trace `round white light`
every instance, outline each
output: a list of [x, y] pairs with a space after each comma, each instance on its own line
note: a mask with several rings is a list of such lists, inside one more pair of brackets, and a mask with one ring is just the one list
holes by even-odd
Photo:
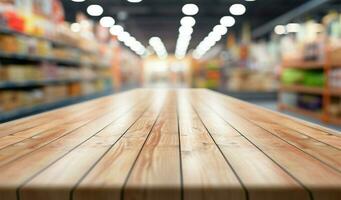
[[152, 37], [151, 39], [150, 37], [149, 43], [150, 45], [155, 46], [159, 44], [160, 44], [161, 40], [159, 37]]
[[90, 5], [89, 7], [88, 5], [87, 12], [88, 14], [92, 16], [99, 16], [103, 14], [103, 8], [99, 5]]
[[187, 4], [183, 6], [182, 11], [185, 15], [196, 15], [199, 11], [199, 9], [197, 5], [193, 4]]
[[299, 32], [300, 28], [300, 24], [296, 23], [290, 23], [288, 24], [287, 24], [286, 28], [289, 33], [294, 33]]
[[207, 41], [211, 41], [212, 40], [216, 42], [220, 40], [221, 40], [221, 35], [215, 32], [211, 32], [209, 35], [209, 37]]
[[114, 25], [115, 23], [115, 22], [114, 18], [107, 16], [106, 17], [102, 17], [100, 20], [100, 25], [104, 27], [110, 27]]
[[279, 35], [285, 34], [286, 33], [286, 29], [285, 26], [281, 25], [277, 25], [274, 29], [274, 32]]
[[222, 17], [220, 21], [221, 25], [225, 26], [226, 27], [232, 27], [235, 23], [235, 19], [231, 16], [226, 16]]
[[118, 25], [115, 25], [110, 28], [110, 32], [112, 35], [116, 35], [116, 36], [123, 32], [124, 32], [124, 30], [122, 26]]
[[193, 33], [193, 28], [191, 27], [185, 26], [181, 26], [179, 29], [179, 33], [181, 34], [190, 35]]
[[131, 35], [127, 32], [123, 32], [118, 35], [118, 39], [119, 41], [123, 41], [127, 40], [130, 36]]
[[84, 2], [86, 0], [71, 0], [74, 2]]
[[142, 1], [143, 0], [126, 0], [129, 2], [134, 3], [138, 3]]
[[243, 15], [246, 11], [246, 7], [244, 5], [240, 4], [235, 4], [231, 6], [230, 9], [229, 8], [231, 14], [239, 16], [237, 15]]
[[187, 17], [183, 17], [180, 22], [182, 26], [186, 26], [190, 27], [194, 26], [196, 22], [194, 18], [193, 17], [185, 16]]
[[70, 27], [71, 31], [76, 32], [80, 32], [81, 30], [81, 25], [78, 23], [72, 23]]
[[213, 28], [213, 32], [215, 32], [221, 35], [225, 35], [227, 32], [228, 31], [226, 27], [222, 25], [217, 25]]

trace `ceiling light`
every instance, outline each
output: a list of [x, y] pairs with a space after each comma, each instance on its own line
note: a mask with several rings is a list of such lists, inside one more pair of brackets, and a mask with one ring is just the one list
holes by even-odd
[[191, 27], [185, 26], [181, 26], [179, 29], [179, 33], [181, 34], [190, 35], [193, 33], [193, 28]]
[[76, 32], [80, 32], [81, 30], [81, 25], [78, 23], [72, 23], [70, 27], [71, 31]]
[[118, 35], [118, 39], [119, 41], [123, 41], [127, 40], [130, 36], [131, 35], [127, 32], [123, 32]]
[[300, 24], [296, 23], [289, 23], [286, 27], [287, 31], [291, 33], [299, 32], [300, 26]]
[[115, 23], [115, 22], [114, 18], [107, 16], [106, 17], [102, 17], [100, 20], [100, 25], [104, 27], [110, 27], [114, 25]]
[[124, 32], [124, 30], [122, 26], [118, 25], [115, 25], [110, 28], [110, 32], [112, 35], [116, 35], [116, 36], [123, 32]]
[[220, 21], [221, 25], [225, 26], [226, 27], [232, 27], [235, 23], [235, 19], [231, 16], [226, 16], [222, 17]]
[[279, 35], [285, 34], [286, 33], [286, 29], [285, 26], [281, 25], [277, 25], [274, 29], [274, 32]]
[[221, 40], [221, 35], [215, 32], [211, 32], [209, 35], [209, 37], [207, 41], [208, 41], [212, 40], [216, 42], [220, 40]]
[[216, 25], [213, 29], [213, 31], [220, 34], [221, 35], [225, 35], [227, 32], [228, 31], [226, 27], [222, 25]]
[[229, 8], [231, 14], [236, 15], [243, 15], [246, 11], [246, 7], [244, 5], [240, 4], [235, 4], [231, 6], [230, 9]]
[[71, 0], [74, 2], [84, 2], [86, 0]]
[[193, 17], [185, 16], [187, 17], [183, 17], [180, 22], [182, 26], [187, 26], [191, 27], [195, 25], [196, 22], [194, 18]]
[[90, 5], [89, 7], [88, 5], [87, 12], [88, 14], [92, 16], [99, 16], [103, 14], [103, 8], [99, 5]]
[[126, 0], [129, 2], [134, 3], [138, 3], [142, 1], [143, 0]]
[[196, 15], [199, 11], [199, 9], [197, 5], [193, 4], [187, 4], [183, 6], [182, 11], [185, 15]]
[[150, 37], [149, 44], [153, 46], [154, 45], [158, 45], [161, 41], [162, 40], [158, 37], [152, 37], [151, 39]]

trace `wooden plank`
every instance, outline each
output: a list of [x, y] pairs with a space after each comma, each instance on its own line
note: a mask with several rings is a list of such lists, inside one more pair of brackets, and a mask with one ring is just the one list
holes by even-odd
[[0, 167], [0, 199], [12, 200], [16, 199], [16, 190], [22, 184], [36, 174], [53, 163], [91, 138], [97, 133], [125, 114], [136, 105], [136, 103], [140, 96], [136, 93], [137, 97], [129, 99], [117, 99], [116, 105], [123, 105], [119, 102], [125, 102], [125, 109], [117, 110], [104, 115], [82, 127], [63, 137], [25, 156], [12, 162]]
[[60, 116], [54, 120], [55, 116], [51, 116], [44, 117], [50, 120], [50, 121], [34, 127], [27, 129], [8, 135], [1, 137], [0, 144], [0, 151], [5, 148], [9, 146], [23, 141], [30, 138], [36, 138], [40, 137], [45, 134], [45, 135], [49, 133], [53, 134], [55, 132], [59, 132], [61, 135], [64, 129], [64, 133], [68, 132], [73, 129], [72, 127], [76, 128], [80, 126], [89, 119], [89, 115], [91, 114], [108, 111], [108, 104], [102, 105], [100, 106], [94, 106], [90, 107], [91, 109], [82, 110], [78, 111], [68, 111], [64, 113], [64, 117]]
[[[127, 110], [127, 107], [132, 107], [129, 105], [124, 105], [127, 104], [120, 99], [118, 99], [110, 105], [101, 109], [99, 109], [91, 113], [91, 115], [86, 115], [78, 119], [74, 119], [67, 124], [63, 126], [53, 129], [47, 131], [37, 135], [30, 137], [30, 135], [24, 135], [24, 137], [28, 137], [27, 139], [19, 137], [14, 137], [13, 141], [22, 140], [9, 146], [0, 150], [0, 166], [10, 162], [21, 157], [54, 141], [64, 137], [76, 130], [82, 127], [88, 123], [102, 116], [111, 112], [118, 112]], [[4, 140], [4, 142], [8, 142], [8, 140]]]
[[[340, 172], [341, 172], [341, 151], [333, 147], [319, 141], [311, 137], [309, 137], [296, 131], [291, 129], [285, 128], [277, 123], [275, 123], [264, 114], [255, 112], [250, 112], [249, 106], [243, 105], [238, 105], [238, 103], [229, 101], [229, 103], [224, 105], [226, 108], [244, 118], [274, 135], [286, 142], [296, 147], [300, 150], [323, 162], [327, 165]], [[257, 113], [257, 115], [253, 114]]]
[[208, 98], [205, 94], [205, 103], [211, 108], [228, 123], [247, 139], [254, 144], [270, 158], [303, 184], [311, 193], [315, 200], [322, 200], [326, 199], [330, 200], [339, 199], [341, 195], [341, 174], [334, 169], [324, 164], [319, 160], [305, 153], [261, 128], [253, 124], [249, 121], [232, 112], [226, 107], [230, 102], [225, 102], [223, 107], [220, 103], [218, 99]]
[[186, 97], [183, 92], [179, 92], [179, 114], [180, 137], [181, 145], [182, 173], [183, 175], [184, 199], [187, 200], [200, 200], [239, 199], [244, 200], [246, 197], [243, 187], [235, 174], [233, 170], [225, 160], [222, 154], [191, 107], [186, 101]]
[[294, 118], [263, 108], [255, 106], [246, 102], [231, 98], [227, 96], [205, 90], [197, 90], [202, 91], [207, 95], [211, 97], [216, 97], [217, 99], [221, 98], [225, 101], [227, 101], [231, 104], [233, 104], [236, 108], [243, 109], [247, 106], [247, 108], [250, 112], [255, 113], [265, 119], [272, 121], [272, 123], [276, 123], [286, 129], [291, 129], [296, 131], [301, 134], [311, 137], [319, 141], [329, 145], [337, 148], [341, 150], [341, 139], [340, 141], [341, 136], [338, 132], [310, 123]]
[[[0, 137], [24, 131], [33, 131], [32, 128], [38, 128], [42, 125], [50, 122], [51, 117], [56, 120], [60, 119], [71, 114], [75, 112], [79, 112], [80, 110], [89, 109], [93, 106], [101, 104], [109, 103], [113, 96], [108, 96], [110, 97], [105, 97], [73, 105], [58, 109], [51, 111], [45, 112], [40, 114], [9, 122], [0, 124]], [[132, 95], [132, 92], [127, 92], [116, 95], [115, 94], [115, 98], [122, 96]]]
[[73, 200], [121, 200], [121, 192], [128, 176], [146, 140], [154, 126], [159, 116], [162, 107], [163, 107], [165, 99], [165, 94], [159, 92], [157, 100], [152, 106], [150, 110], [139, 120], [128, 131], [106, 154], [79, 184], [73, 193]]
[[193, 106], [201, 119], [217, 144], [222, 151], [224, 155], [238, 175], [248, 191], [249, 200], [285, 200], [289, 199], [296, 200], [309, 200], [309, 194], [294, 178], [289, 175], [285, 171], [262, 152], [234, 129], [215, 113], [197, 100], [195, 97], [192, 101]]
[[[145, 199], [150, 200], [181, 200], [181, 171], [180, 166], [179, 143], [177, 116], [177, 108], [176, 104], [172, 103], [163, 110], [137, 160], [132, 170], [124, 189], [124, 200], [141, 200]], [[176, 97], [173, 91], [168, 98], [172, 102], [176, 102]]]
[[[23, 186], [20, 190], [20, 199], [25, 200], [43, 200], [47, 199], [52, 200], [68, 200], [71, 195], [72, 190], [78, 182], [101, 158], [122, 136], [135, 122], [135, 121], [139, 119], [150, 105], [151, 101], [147, 100], [136, 106], [133, 110], [102, 130], [97, 134], [74, 150], [42, 171]], [[63, 171], [62, 175], [59, 174]]]

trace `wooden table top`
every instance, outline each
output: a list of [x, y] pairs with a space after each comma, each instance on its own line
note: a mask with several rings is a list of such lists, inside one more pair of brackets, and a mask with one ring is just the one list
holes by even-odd
[[192, 90], [162, 90], [140, 89], [83, 103], [0, 125], [0, 200], [127, 200], [205, 200], [309, 200], [341, 200], [341, 137], [340, 133], [312, 124], [295, 119], [204, 89]]

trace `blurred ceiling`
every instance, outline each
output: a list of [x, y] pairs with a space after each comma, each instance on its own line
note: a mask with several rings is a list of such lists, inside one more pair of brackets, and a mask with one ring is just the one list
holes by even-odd
[[[258, 0], [254, 1], [236, 0], [144, 0], [139, 3], [131, 3], [126, 0], [89, 0], [79, 3], [68, 0], [62, 0], [66, 13], [66, 20], [71, 22], [75, 20], [76, 13], [80, 11], [86, 13], [87, 6], [91, 4], [98, 4], [104, 7], [104, 16], [113, 16], [119, 25], [123, 25], [125, 29], [145, 45], [147, 44], [150, 37], [157, 36], [161, 38], [165, 44], [167, 49], [170, 53], [174, 52], [180, 24], [180, 19], [184, 16], [181, 10], [182, 6], [188, 3], [194, 3], [198, 5], [200, 10], [195, 17], [197, 22], [194, 27], [194, 31], [189, 49], [195, 48], [202, 39], [211, 31], [214, 26], [218, 24], [221, 17], [225, 15], [229, 15], [229, 6], [235, 3], [241, 3], [245, 5], [247, 9], [246, 13], [242, 16], [236, 16], [237, 24], [229, 30], [239, 35], [243, 23], [249, 23], [252, 28], [256, 28], [277, 17], [309, 1], [310, 0]], [[91, 17], [98, 21], [99, 17]], [[332, 1], [333, 2], [338, 1], [340, 5], [340, 0]]]

